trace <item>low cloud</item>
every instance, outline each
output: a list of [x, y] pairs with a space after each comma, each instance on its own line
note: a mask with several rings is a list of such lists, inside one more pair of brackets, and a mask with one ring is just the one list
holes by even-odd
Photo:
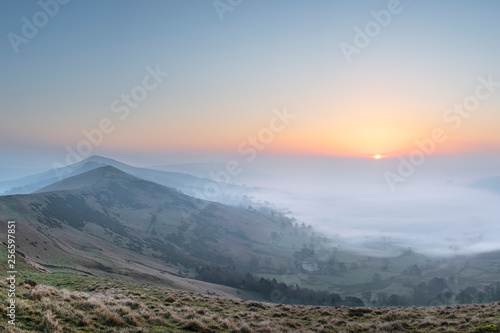
[[443, 255], [466, 254], [500, 250], [498, 217], [500, 213], [500, 195], [467, 187], [471, 180], [491, 174], [499, 166], [490, 157], [486, 165], [475, 159], [475, 165], [467, 158], [452, 157], [447, 160], [438, 159], [393, 194], [380, 179], [381, 171], [395, 161], [385, 161], [381, 164], [368, 160], [323, 160], [323, 164], [319, 163], [306, 165], [297, 160], [295, 164], [288, 161], [280, 166], [279, 162], [275, 161], [264, 168], [270, 173], [274, 171], [274, 176], [266, 178], [254, 198], [276, 203], [278, 207], [290, 209], [299, 222], [313, 225], [318, 232], [335, 239], [342, 247], [371, 255], [396, 255], [408, 248], [420, 253], [431, 255]]

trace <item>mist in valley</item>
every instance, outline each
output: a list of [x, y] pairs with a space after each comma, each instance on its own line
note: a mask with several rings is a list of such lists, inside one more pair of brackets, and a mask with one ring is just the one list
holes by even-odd
[[[420, 166], [416, 167], [412, 175], [399, 182], [392, 189], [385, 177], [386, 171], [397, 174], [401, 161], [398, 157], [378, 160], [318, 157], [276, 157], [262, 156], [253, 163], [243, 168], [241, 174], [230, 181], [255, 187], [250, 196], [253, 201], [274, 206], [280, 210], [285, 211], [300, 224], [312, 225], [317, 233], [333, 239], [335, 244], [346, 250], [372, 256], [397, 256], [409, 248], [418, 253], [436, 256], [450, 256], [460, 254], [476, 254], [500, 249], [498, 238], [500, 227], [498, 220], [500, 213], [500, 194], [473, 186], [478, 180], [500, 175], [500, 158], [496, 155], [465, 154], [454, 156], [431, 156]], [[217, 175], [216, 167], [212, 164], [212, 171], [206, 174]]]
[[[197, 190], [198, 198], [229, 203], [233, 205], [256, 205], [271, 206], [293, 218], [299, 223], [313, 226], [315, 233], [332, 239], [334, 244], [345, 250], [365, 255], [382, 257], [399, 255], [409, 248], [418, 253], [436, 256], [451, 256], [459, 254], [472, 254], [500, 250], [498, 218], [500, 214], [500, 190], [491, 180], [500, 175], [500, 154], [468, 154], [441, 156], [430, 156], [408, 176], [402, 177], [405, 181], [395, 181], [391, 184], [386, 177], [388, 172], [398, 176], [404, 156], [383, 159], [260, 154], [251, 163], [236, 155], [214, 155], [208, 160], [206, 156], [186, 155], [183, 163], [169, 163], [169, 157], [156, 155], [136, 157], [132, 154], [116, 157], [133, 165], [161, 170], [186, 173], [204, 179], [205, 184], [217, 183], [218, 196], [213, 196], [211, 191]], [[228, 161], [239, 161], [239, 172], [235, 175], [228, 175], [226, 169]], [[35, 171], [18, 170], [14, 175], [30, 174]], [[225, 183], [241, 185], [236, 191]], [[176, 160], [183, 161], [182, 156]]]

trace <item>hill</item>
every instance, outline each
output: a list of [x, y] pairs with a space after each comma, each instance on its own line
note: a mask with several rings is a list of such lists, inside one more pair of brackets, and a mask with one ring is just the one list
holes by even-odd
[[472, 183], [470, 187], [478, 189], [486, 190], [492, 192], [499, 194], [500, 194], [500, 177], [487, 177], [485, 178], [481, 178], [476, 180]]
[[[0, 182], [0, 192], [6, 195], [23, 194], [27, 194], [35, 192], [46, 186], [67, 178], [70, 178], [95, 169], [106, 166], [111, 166], [136, 177], [145, 180], [151, 181], [165, 186], [174, 188], [188, 195], [200, 198], [205, 199], [228, 203], [238, 202], [238, 199], [248, 193], [250, 189], [240, 186], [232, 184], [219, 183], [213, 180], [203, 177], [196, 177], [185, 173], [165, 171], [136, 167], [109, 158], [98, 156], [91, 156], [83, 160], [71, 165], [56, 169], [52, 169], [41, 173], [15, 180]], [[206, 184], [215, 184], [220, 191], [217, 193], [206, 193], [205, 188]]]
[[[183, 194], [174, 189], [137, 178], [110, 166], [105, 166], [66, 179], [43, 188], [38, 193], [0, 197], [0, 221], [13, 220], [18, 221], [18, 250], [28, 257], [41, 264], [60, 267], [69, 267], [98, 276], [119, 276], [131, 280], [141, 279], [145, 281], [162, 283], [171, 279], [173, 274], [185, 277], [194, 277], [198, 267], [219, 265], [250, 270], [254, 263], [264, 258], [270, 258], [271, 262], [283, 263], [292, 260], [285, 252], [277, 250], [271, 242], [272, 236], [293, 229], [291, 220], [272, 211], [257, 211], [253, 209], [227, 206], [217, 203], [196, 199]], [[0, 231], [5, 236], [6, 229]]]

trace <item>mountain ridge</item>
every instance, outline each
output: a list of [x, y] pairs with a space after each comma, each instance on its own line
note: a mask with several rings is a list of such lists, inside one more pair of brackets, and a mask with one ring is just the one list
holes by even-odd
[[[131, 175], [111, 165], [106, 165], [92, 168], [85, 172], [62, 180], [44, 187], [32, 193], [40, 193], [66, 190], [80, 190], [92, 187], [99, 187], [99, 183], [101, 180], [105, 180], [109, 181], [112, 176], [116, 180], [122, 179], [122, 181], [138, 180], [140, 179]], [[159, 185], [153, 182], [148, 182], [152, 184]]]
[[[248, 193], [250, 189], [245, 187], [232, 184], [223, 184], [207, 178], [202, 178], [187, 174], [178, 172], [164, 171], [132, 166], [109, 158], [96, 155], [92, 155], [84, 160], [62, 168], [49, 170], [41, 173], [25, 177], [15, 180], [0, 182], [0, 191], [4, 191], [2, 195], [25, 194], [36, 192], [43, 188], [59, 181], [85, 172], [99, 167], [109, 165], [114, 167], [138, 178], [157, 183], [161, 185], [173, 188], [186, 194], [192, 196], [202, 199], [207, 199], [224, 203], [236, 204], [240, 198]], [[223, 189], [216, 195], [211, 193], [206, 195], [205, 187], [208, 183], [217, 185], [219, 189]]]
[[141, 277], [149, 281], [163, 280], [167, 270], [170, 275], [183, 270], [183, 275], [192, 277], [196, 275], [195, 269], [201, 265], [216, 265], [246, 267], [259, 258], [268, 257], [278, 262], [290, 261], [288, 255], [277, 251], [271, 243], [271, 235], [285, 232], [285, 225], [291, 228], [292, 222], [283, 216], [265, 213], [246, 208], [226, 206], [222, 204], [193, 198], [171, 188], [135, 177], [112, 166], [103, 166], [49, 185], [36, 193], [4, 196], [0, 196], [0, 220], [18, 220], [19, 250], [32, 259], [42, 264], [70, 266], [97, 275], [113, 275], [129, 277]]

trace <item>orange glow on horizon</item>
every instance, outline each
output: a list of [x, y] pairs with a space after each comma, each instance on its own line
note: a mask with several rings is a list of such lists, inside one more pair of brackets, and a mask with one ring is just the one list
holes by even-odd
[[[464, 123], [459, 131], [453, 130], [449, 124], [443, 122], [439, 112], [428, 116], [424, 111], [428, 109], [423, 106], [409, 106], [402, 103], [391, 102], [381, 98], [363, 102], [353, 99], [338, 107], [318, 105], [313, 110], [320, 110], [323, 115], [320, 122], [314, 113], [308, 114], [299, 109], [289, 111], [297, 114], [297, 119], [292, 121], [281, 131], [274, 132], [270, 140], [267, 135], [262, 135], [264, 142], [258, 141], [254, 147], [249, 138], [258, 138], [262, 130], [269, 129], [269, 120], [274, 114], [252, 123], [244, 121], [233, 122], [229, 121], [222, 122], [207, 118], [203, 122], [181, 115], [174, 119], [166, 118], [151, 125], [148, 118], [136, 117], [134, 122], [120, 124], [114, 133], [104, 136], [103, 148], [108, 149], [147, 151], [176, 151], [238, 154], [253, 147], [257, 154], [308, 155], [368, 159], [385, 159], [406, 156], [419, 149], [419, 143], [430, 139], [435, 128], [442, 128], [447, 138], [445, 142], [437, 144], [433, 154], [444, 155], [468, 152], [483, 152], [500, 150], [500, 143], [495, 122], [491, 121], [487, 124], [473, 118]], [[72, 148], [86, 138], [75, 130], [78, 136], [70, 138], [57, 137], [58, 142], [72, 142]], [[132, 136], [127, 133], [133, 132], [137, 134]]]

